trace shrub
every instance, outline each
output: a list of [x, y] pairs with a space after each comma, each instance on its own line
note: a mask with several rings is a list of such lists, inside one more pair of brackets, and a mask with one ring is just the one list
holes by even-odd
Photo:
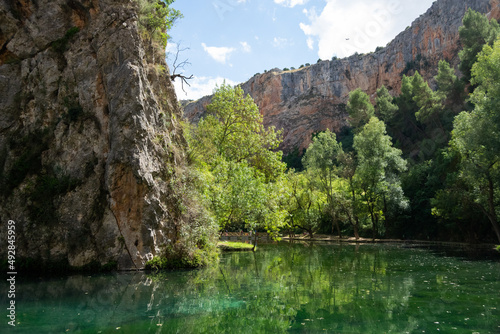
[[182, 16], [181, 12], [170, 7], [174, 0], [135, 0], [139, 8], [139, 25], [145, 37], [150, 40], [157, 40], [164, 48], [166, 45], [169, 37], [168, 32], [173, 26], [176, 20], [183, 17]]

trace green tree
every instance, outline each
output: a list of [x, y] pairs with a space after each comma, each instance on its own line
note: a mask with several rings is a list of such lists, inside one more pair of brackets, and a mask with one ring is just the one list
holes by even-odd
[[281, 160], [281, 151], [274, 151], [281, 141], [279, 134], [272, 128], [264, 129], [262, 118], [256, 105], [249, 95], [245, 96], [241, 88], [224, 85], [216, 89], [212, 102], [207, 106], [208, 114], [197, 126], [190, 128], [188, 138], [191, 150], [191, 156], [205, 176], [207, 181], [203, 191], [207, 202], [221, 229], [230, 228], [264, 229], [275, 235], [284, 222], [286, 213], [287, 183], [284, 174], [285, 167]]
[[417, 70], [412, 81], [412, 87], [413, 99], [419, 109], [415, 115], [417, 120], [422, 123], [426, 123], [432, 121], [436, 122], [442, 128], [439, 117], [440, 112], [443, 108], [440, 96], [431, 89], [428, 84], [419, 73]]
[[498, 112], [500, 108], [500, 41], [496, 41], [493, 47], [486, 45], [483, 50], [478, 56], [478, 60], [472, 68], [472, 84], [478, 86], [470, 98], [476, 107], [470, 112], [462, 112], [456, 117], [452, 134], [451, 147], [459, 152], [461, 157], [459, 178], [468, 186], [467, 196], [488, 218], [499, 241], [500, 241], [500, 228], [498, 220], [498, 191], [500, 176], [499, 170], [500, 154], [500, 116]]
[[332, 224], [336, 226], [340, 238], [341, 236], [341, 231], [337, 217], [338, 204], [337, 189], [340, 160], [343, 154], [342, 145], [337, 142], [335, 133], [330, 132], [328, 129], [315, 137], [308, 148], [303, 158], [303, 164], [308, 172], [316, 174], [317, 186], [326, 197], [330, 214], [333, 220]]
[[499, 24], [493, 18], [490, 22], [486, 16], [469, 8], [466, 13], [463, 19], [463, 25], [459, 29], [459, 33], [460, 39], [463, 49], [459, 54], [460, 60], [461, 60], [460, 69], [464, 75], [466, 80], [469, 81], [471, 77], [471, 71], [472, 67], [477, 60], [477, 56], [481, 51], [484, 45], [487, 44], [491, 46], [499, 34], [500, 30]]
[[245, 96], [243, 90], [239, 87], [234, 87], [224, 84], [217, 88], [211, 102], [207, 107], [208, 116], [200, 122], [193, 136], [193, 147], [194, 155], [205, 161], [209, 162], [217, 156], [221, 156], [226, 160], [238, 162], [246, 161], [249, 165], [254, 167], [265, 175], [266, 179], [274, 179], [284, 171], [284, 165], [281, 161], [283, 152], [276, 150], [281, 142], [281, 131], [276, 131], [274, 127], [264, 128], [262, 116], [253, 100], [249, 95]]
[[456, 114], [464, 108], [465, 95], [464, 82], [455, 75], [455, 70], [444, 60], [440, 60], [438, 67], [438, 75], [434, 77], [437, 84], [437, 92], [444, 104], [444, 111], [442, 119], [445, 127], [447, 130], [451, 131], [453, 119]]
[[158, 40], [163, 47], [163, 49], [166, 45], [169, 37], [168, 32], [177, 20], [183, 17], [181, 12], [171, 7], [171, 6], [175, 0], [136, 0], [139, 7], [139, 24], [148, 39], [153, 40]]
[[374, 114], [375, 110], [372, 104], [371, 104], [369, 96], [360, 89], [358, 88], [350, 93], [349, 100], [347, 105], [347, 109], [349, 116], [349, 121], [352, 127], [356, 128], [360, 128], [366, 124]]
[[394, 98], [390, 94], [386, 87], [383, 86], [377, 90], [376, 105], [375, 107], [376, 115], [386, 122], [392, 119], [400, 108], [397, 105], [393, 103]]
[[438, 91], [442, 93], [445, 97], [453, 94], [453, 92], [456, 88], [457, 80], [454, 69], [450, 66], [448, 62], [444, 60], [440, 60], [438, 66], [438, 74], [435, 78], [438, 87]]
[[380, 220], [387, 216], [388, 201], [395, 200], [398, 206], [404, 207], [407, 206], [407, 202], [402, 193], [400, 182], [398, 174], [406, 169], [406, 161], [401, 157], [402, 151], [393, 147], [391, 139], [386, 133], [386, 128], [384, 122], [373, 116], [363, 128], [354, 138], [354, 145], [357, 155], [358, 163], [355, 177], [358, 183], [359, 191], [369, 213], [372, 224], [373, 239], [379, 234]]
[[319, 229], [319, 225], [322, 217], [323, 207], [326, 203], [326, 196], [315, 187], [311, 181], [311, 179], [315, 176], [308, 172], [301, 173], [292, 173], [290, 176], [290, 198], [288, 203], [289, 221], [290, 228], [299, 228], [307, 232], [312, 239], [314, 234]]

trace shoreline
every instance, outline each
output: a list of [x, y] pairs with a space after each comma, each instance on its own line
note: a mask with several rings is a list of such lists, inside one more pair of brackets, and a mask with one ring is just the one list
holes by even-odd
[[339, 238], [338, 236], [318, 235], [311, 239], [309, 236], [299, 237], [294, 237], [286, 236], [282, 237], [282, 241], [301, 241], [324, 242], [333, 242], [353, 244], [400, 244], [416, 246], [443, 246], [461, 248], [466, 248], [487, 249], [496, 250], [497, 245], [492, 243], [480, 243], [478, 244], [462, 242], [439, 241], [419, 240], [389, 239], [356, 238], [352, 237], [344, 238]]

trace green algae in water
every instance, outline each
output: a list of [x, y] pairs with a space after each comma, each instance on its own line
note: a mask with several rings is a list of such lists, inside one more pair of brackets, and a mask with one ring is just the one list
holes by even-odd
[[[222, 256], [220, 266], [192, 271], [166, 272], [156, 275], [141, 273], [120, 273], [91, 276], [74, 276], [58, 279], [17, 282], [16, 291], [17, 326], [14, 330], [7, 326], [7, 321], [0, 325], [0, 333], [263, 333], [500, 333], [500, 261], [471, 261], [461, 258], [444, 256], [420, 249], [408, 249], [397, 246], [280, 244], [276, 245], [261, 245], [257, 253], [229, 253]], [[2, 305], [7, 305], [6, 295], [0, 298]]]

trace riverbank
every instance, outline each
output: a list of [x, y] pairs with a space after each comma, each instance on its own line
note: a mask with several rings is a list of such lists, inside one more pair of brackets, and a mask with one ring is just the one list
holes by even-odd
[[402, 244], [414, 246], [444, 246], [449, 247], [464, 248], [497, 249], [497, 245], [488, 243], [474, 244], [462, 242], [433, 241], [417, 240], [389, 239], [356, 238], [352, 237], [339, 238], [338, 236], [316, 234], [312, 239], [307, 235], [300, 235], [290, 236], [283, 236], [281, 240], [288, 241], [302, 241], [325, 242], [335, 242], [359, 244], [367, 243], [365, 244], [381, 243], [388, 244], [392, 243], [397, 244]]
[[248, 243], [241, 242], [223, 241], [219, 241], [218, 246], [222, 251], [252, 251], [253, 249], [253, 245]]

